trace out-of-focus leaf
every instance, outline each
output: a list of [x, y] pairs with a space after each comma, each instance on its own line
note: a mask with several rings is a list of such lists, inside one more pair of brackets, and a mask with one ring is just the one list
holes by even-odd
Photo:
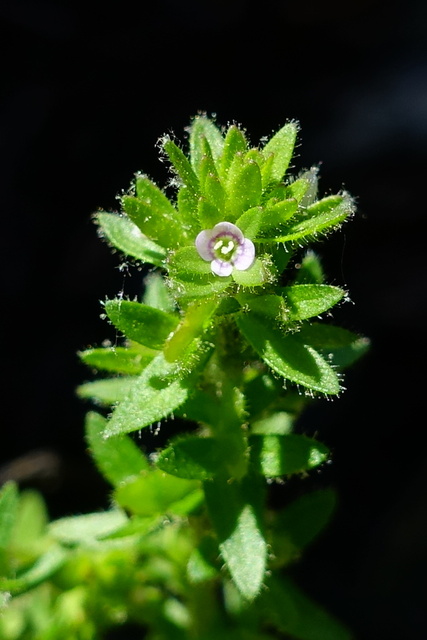
[[49, 534], [57, 541], [65, 545], [74, 545], [79, 544], [92, 545], [103, 538], [115, 532], [124, 526], [128, 521], [127, 517], [123, 511], [117, 508], [108, 511], [97, 513], [93, 513], [77, 516], [66, 517], [53, 521], [49, 526]]
[[352, 636], [344, 626], [320, 606], [303, 594], [290, 578], [283, 576], [279, 579], [273, 576], [268, 580], [268, 589], [262, 594], [260, 604], [267, 618], [278, 630], [298, 640], [351, 640]]
[[304, 343], [311, 345], [320, 352], [337, 367], [344, 368], [350, 365], [365, 354], [369, 350], [370, 342], [368, 338], [360, 336], [343, 328], [327, 324], [315, 323], [303, 325], [301, 331], [295, 336]]
[[130, 390], [137, 379], [135, 376], [123, 376], [121, 377], [106, 379], [102, 379], [80, 385], [76, 390], [77, 394], [80, 398], [93, 400], [101, 405], [109, 406], [122, 401], [128, 396]]
[[99, 348], [89, 349], [79, 353], [81, 360], [88, 366], [96, 369], [115, 373], [133, 375], [139, 374], [151, 361], [155, 357], [156, 352], [145, 350], [141, 347], [128, 348], [122, 347], [104, 347]]
[[244, 598], [251, 600], [257, 596], [261, 588], [265, 576], [267, 555], [267, 545], [261, 528], [259, 516], [258, 503], [260, 497], [258, 485], [248, 480], [250, 487], [244, 487], [242, 483], [235, 481], [231, 483], [220, 478], [205, 482], [205, 493], [209, 513], [218, 537], [221, 555], [229, 570], [234, 583]]
[[187, 566], [187, 576], [190, 582], [194, 584], [197, 584], [217, 577], [219, 572], [217, 564], [218, 552], [218, 545], [212, 536], [205, 536], [191, 554]]
[[17, 485], [11, 481], [3, 485], [0, 491], [0, 552], [7, 547], [12, 533], [18, 509], [19, 499]]
[[130, 510], [134, 513], [141, 516], [149, 516], [167, 513], [177, 513], [176, 508], [180, 512], [181, 503], [188, 498], [194, 498], [194, 505], [200, 500], [199, 489], [199, 483], [193, 480], [179, 478], [166, 474], [158, 469], [142, 474], [117, 487], [114, 496], [118, 504], [124, 508]]
[[329, 450], [325, 445], [311, 438], [296, 434], [288, 434], [286, 435], [252, 435], [249, 440], [252, 463], [258, 472], [267, 477], [275, 477], [297, 473], [309, 470], [321, 464], [328, 458]]
[[128, 479], [130, 476], [134, 476], [149, 468], [149, 464], [145, 457], [129, 436], [118, 436], [107, 439], [103, 436], [107, 425], [107, 420], [102, 416], [95, 412], [89, 412], [86, 417], [86, 422], [85, 426], [86, 434], [86, 439], [91, 453], [97, 466], [106, 479], [114, 486], [116, 486]]
[[204, 480], [212, 478], [224, 469], [224, 456], [221, 448], [215, 439], [189, 436], [174, 441], [165, 449], [160, 454], [156, 461], [156, 466], [169, 474], [182, 478]]
[[325, 279], [323, 269], [319, 257], [312, 251], [309, 249], [298, 266], [297, 274], [295, 279], [294, 284], [323, 284]]
[[20, 553], [25, 552], [33, 553], [34, 547], [38, 545], [45, 532], [48, 521], [48, 515], [45, 502], [41, 494], [36, 490], [28, 489], [21, 492], [19, 499], [19, 505], [11, 539], [11, 543], [14, 550], [19, 550]]
[[168, 290], [165, 279], [159, 272], [156, 271], [148, 274], [144, 279], [144, 286], [145, 288], [142, 302], [146, 305], [168, 313], [174, 312], [175, 308], [174, 302], [171, 297]]
[[288, 545], [290, 545], [294, 551], [299, 552], [313, 540], [317, 537], [322, 530], [327, 526], [335, 509], [337, 500], [336, 492], [330, 489], [319, 490], [303, 495], [292, 502], [283, 509], [275, 513], [274, 529], [278, 540], [285, 539]]
[[56, 545], [50, 548], [46, 553], [39, 557], [32, 567], [27, 570], [17, 577], [12, 579], [0, 580], [0, 589], [9, 592], [13, 595], [17, 595], [25, 592], [35, 587], [48, 579], [63, 565], [67, 558], [67, 554], [65, 550]]

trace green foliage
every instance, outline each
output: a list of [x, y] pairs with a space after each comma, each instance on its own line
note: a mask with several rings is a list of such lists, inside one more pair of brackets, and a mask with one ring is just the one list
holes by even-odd
[[260, 509], [263, 496], [263, 487], [256, 479], [249, 477], [242, 482], [228, 482], [222, 478], [211, 481], [205, 482], [205, 493], [208, 510], [218, 537], [220, 551], [234, 582], [242, 596], [250, 601], [257, 596], [260, 590], [264, 579], [267, 563], [267, 544], [264, 537]]
[[[66, 517], [48, 524], [45, 506], [38, 493], [19, 493], [15, 484], [5, 485], [0, 493], [0, 607], [0, 637], [9, 640], [101, 640], [107, 630], [126, 621], [145, 627], [149, 640], [201, 638], [205, 640], [269, 640], [281, 634], [300, 640], [346, 640], [351, 637], [345, 628], [300, 592], [284, 572], [327, 525], [337, 503], [334, 491], [322, 489], [299, 497], [280, 510], [269, 507], [268, 484], [310, 474], [332, 457], [328, 447], [318, 440], [292, 431], [302, 409], [316, 397], [340, 394], [342, 371], [367, 351], [368, 340], [329, 322], [334, 306], [347, 300], [345, 289], [327, 284], [320, 260], [314, 250], [301, 248], [337, 229], [354, 214], [353, 199], [345, 192], [318, 198], [318, 168], [291, 174], [298, 123], [288, 122], [264, 144], [252, 148], [244, 131], [234, 123], [224, 130], [202, 114], [189, 127], [189, 154], [168, 135], [160, 140], [162, 152], [172, 168], [175, 193], [171, 196], [139, 172], [127, 193], [120, 198], [121, 211], [95, 213], [100, 235], [126, 258], [152, 265], [140, 300], [118, 298], [104, 302], [105, 315], [118, 331], [119, 344], [88, 348], [78, 354], [85, 365], [108, 376], [86, 382], [77, 389], [78, 396], [108, 409], [107, 417], [91, 410], [86, 418], [85, 435], [89, 453], [101, 474], [112, 485], [111, 508], [103, 512]], [[131, 435], [151, 426], [161, 429], [166, 419], [176, 434], [160, 449], [143, 454], [144, 437]]]
[[329, 450], [325, 445], [310, 438], [294, 434], [270, 435], [254, 435], [250, 438], [251, 454], [254, 466], [262, 475], [272, 478], [307, 471], [321, 464], [328, 458]]

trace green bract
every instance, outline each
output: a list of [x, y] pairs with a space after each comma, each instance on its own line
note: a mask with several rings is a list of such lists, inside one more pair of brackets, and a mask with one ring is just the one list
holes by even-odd
[[[0, 637], [11, 640], [100, 638], [125, 620], [144, 627], [143, 637], [159, 640], [232, 640], [272, 640], [281, 634], [299, 640], [349, 640], [348, 630], [301, 593], [284, 572], [327, 524], [337, 502], [333, 490], [321, 489], [287, 502], [286, 508], [273, 509], [268, 493], [270, 483], [319, 472], [331, 458], [330, 448], [310, 435], [292, 431], [303, 408], [315, 396], [335, 396], [340, 394], [343, 371], [367, 350], [368, 340], [331, 323], [332, 308], [349, 297], [343, 288], [326, 284], [319, 257], [305, 244], [322, 239], [354, 214], [353, 199], [345, 192], [318, 198], [318, 168], [290, 174], [298, 124], [291, 120], [266, 142], [253, 148], [243, 130], [234, 124], [223, 130], [202, 114], [189, 127], [189, 153], [168, 135], [161, 140], [161, 147], [174, 175], [167, 192], [139, 172], [128, 192], [121, 197], [121, 211], [94, 214], [102, 237], [128, 259], [149, 265], [141, 299], [127, 300], [124, 295], [103, 302], [102, 312], [117, 337], [104, 346], [92, 346], [80, 353], [81, 360], [100, 377], [80, 385], [78, 395], [97, 404], [101, 413], [89, 411], [86, 421], [86, 444], [99, 471], [113, 489], [108, 511], [63, 518], [48, 525], [45, 507], [38, 495], [19, 492], [12, 482], [0, 490]], [[154, 438], [154, 447], [144, 436], [150, 428], [156, 434], [167, 419], [173, 436], [167, 441]], [[26, 605], [32, 595], [35, 614], [27, 616]]]

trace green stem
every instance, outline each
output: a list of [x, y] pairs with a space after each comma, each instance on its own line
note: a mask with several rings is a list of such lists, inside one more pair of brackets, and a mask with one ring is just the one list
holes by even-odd
[[228, 320], [217, 327], [216, 351], [210, 365], [210, 378], [214, 381], [219, 402], [221, 403], [221, 416], [217, 423], [212, 430], [214, 435], [224, 452], [224, 458], [226, 462], [227, 472], [236, 479], [240, 479], [246, 475], [248, 468], [248, 447], [245, 426], [244, 398], [242, 392], [242, 362], [239, 348], [240, 338], [234, 326]]

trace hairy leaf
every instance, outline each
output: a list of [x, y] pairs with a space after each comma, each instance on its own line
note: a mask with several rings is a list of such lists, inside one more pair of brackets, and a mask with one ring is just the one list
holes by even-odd
[[285, 435], [254, 435], [250, 437], [251, 458], [254, 466], [258, 472], [267, 477], [275, 477], [307, 471], [317, 466], [326, 460], [329, 454], [328, 448], [321, 443], [311, 438], [296, 434], [289, 434]]
[[145, 263], [151, 264], [162, 267], [166, 258], [166, 253], [165, 249], [148, 238], [142, 232], [130, 219], [125, 216], [103, 212], [98, 212], [95, 217], [102, 234], [108, 241], [112, 245], [128, 256], [138, 259]]
[[175, 330], [178, 324], [179, 320], [178, 316], [171, 314], [141, 303], [118, 299], [113, 300], [107, 300], [104, 305], [106, 313], [113, 324], [117, 328], [130, 339], [135, 341], [152, 349], [161, 349], [168, 336]]
[[137, 475], [149, 467], [148, 463], [145, 457], [129, 436], [118, 436], [107, 439], [103, 436], [107, 425], [107, 420], [99, 414], [94, 412], [87, 413], [85, 428], [87, 442], [92, 456], [97, 466], [106, 479], [115, 487], [126, 480], [131, 476]]
[[269, 326], [253, 314], [242, 314], [237, 319], [237, 324], [245, 337], [265, 362], [269, 366], [280, 375], [289, 380], [310, 389], [326, 394], [339, 394], [340, 387], [337, 375], [316, 350], [300, 341], [296, 336], [286, 333], [275, 327]]

